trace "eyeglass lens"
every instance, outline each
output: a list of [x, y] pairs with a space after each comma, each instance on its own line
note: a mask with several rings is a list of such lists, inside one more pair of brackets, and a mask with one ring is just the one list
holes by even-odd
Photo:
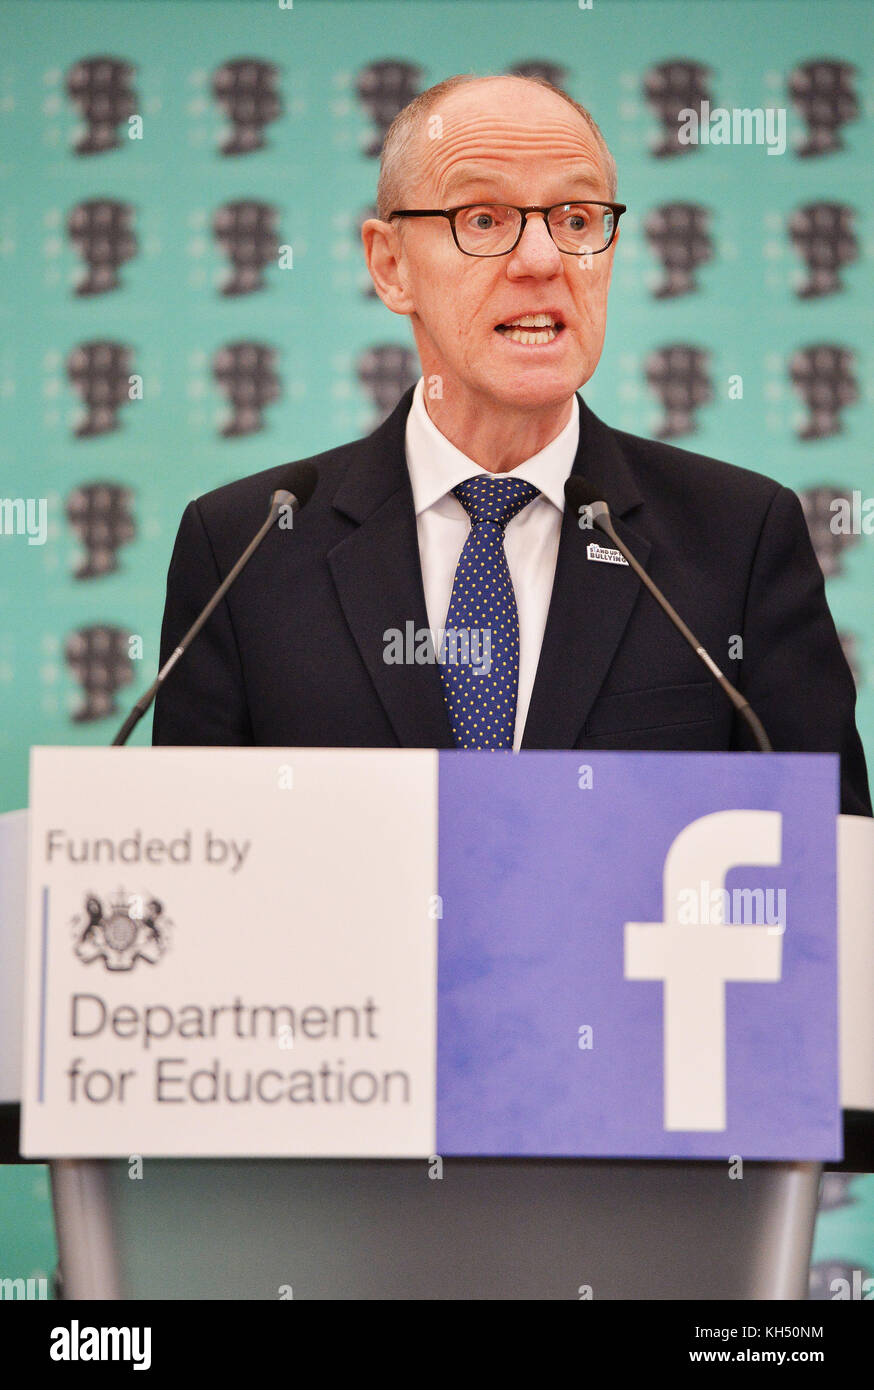
[[[549, 215], [549, 227], [556, 245], [561, 249], [577, 254], [601, 251], [608, 245], [613, 235], [614, 215], [611, 209], [596, 204], [576, 203], [553, 208]], [[478, 205], [461, 210], [456, 216], [455, 229], [460, 247], [470, 254], [498, 254], [511, 248], [519, 235], [521, 216], [518, 210], [497, 205]]]

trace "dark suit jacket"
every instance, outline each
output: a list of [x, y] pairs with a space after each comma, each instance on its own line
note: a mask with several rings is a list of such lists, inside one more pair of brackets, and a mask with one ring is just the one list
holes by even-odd
[[[453, 747], [438, 666], [385, 664], [386, 630], [428, 627], [404, 440], [411, 390], [372, 435], [314, 457], [319, 485], [289, 532], [275, 527], [169, 678], [156, 703], [153, 737], [155, 744], [296, 746]], [[855, 686], [839, 643], [799, 501], [792, 491], [757, 473], [608, 428], [581, 402], [580, 441], [574, 466], [610, 504], [618, 532], [761, 718], [776, 751], [829, 751], [841, 754], [843, 811], [871, 814], [864, 757], [854, 721]], [[730, 704], [629, 567], [587, 559], [587, 544], [603, 535], [579, 529], [574, 516], [565, 512], [550, 608], [522, 745], [527, 749], [730, 750], [754, 746]], [[272, 490], [281, 485], [282, 467], [236, 481], [191, 502], [183, 515], [169, 570], [161, 649], [163, 663], [265, 518]], [[743, 638], [742, 660], [728, 659], [732, 638]]]

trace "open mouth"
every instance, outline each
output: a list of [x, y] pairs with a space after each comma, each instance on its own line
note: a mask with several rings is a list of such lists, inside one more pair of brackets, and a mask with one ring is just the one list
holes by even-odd
[[564, 329], [564, 323], [552, 313], [536, 313], [534, 314], [522, 315], [496, 326], [495, 330], [509, 340], [525, 345], [543, 345], [553, 342]]

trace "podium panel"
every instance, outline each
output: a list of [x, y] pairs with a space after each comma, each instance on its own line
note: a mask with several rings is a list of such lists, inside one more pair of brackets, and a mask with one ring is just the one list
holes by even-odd
[[741, 1181], [730, 1181], [724, 1164], [589, 1160], [447, 1159], [441, 1178], [431, 1177], [428, 1162], [361, 1160], [148, 1160], [144, 1181], [130, 1181], [127, 1164], [116, 1162], [52, 1163], [52, 1178], [65, 1297], [75, 1298], [432, 1300], [691, 1299], [805, 1299], [821, 1168], [815, 1164], [749, 1164]]
[[588, 1157], [809, 1161], [839, 1159], [836, 878], [837, 758], [826, 755], [529, 752], [518, 755], [418, 750], [166, 749], [33, 750], [23, 1149], [29, 1156]]
[[[218, 948], [220, 915], [247, 900], [245, 877], [233, 889], [227, 850], [222, 888], [197, 916], [201, 880], [189, 872], [164, 953], [143, 952], [134, 969], [118, 969], [129, 947], [107, 913], [92, 918], [44, 912], [39, 870], [48, 831], [75, 831], [82, 784], [92, 786], [88, 812], [95, 834], [123, 779], [146, 844], [150, 794], [136, 786], [137, 768], [156, 759], [187, 759], [187, 776], [203, 767], [211, 821], [224, 805], [259, 801], [278, 770], [294, 767], [323, 786], [309, 806], [298, 807], [285, 858], [261, 857], [260, 911], [269, 914], [271, 886], [318, 852], [307, 840], [354, 809], [360, 826], [404, 822], [390, 848], [404, 863], [407, 906], [396, 915], [402, 948], [413, 904], [419, 955], [367, 954], [368, 970], [381, 960], [411, 1018], [391, 1035], [398, 1054], [430, 1037], [431, 1117], [405, 1157], [345, 1152], [292, 1157], [303, 1132], [297, 1118], [285, 1156], [257, 1156], [264, 1133], [237, 1109], [238, 1156], [162, 1157], [144, 1107], [127, 1133], [93, 1121], [91, 1151], [124, 1153], [125, 1159], [71, 1157], [56, 1117], [47, 1125], [63, 1293], [68, 1298], [371, 1299], [804, 1298], [821, 1168], [838, 1128], [836, 969], [840, 969], [842, 1095], [845, 1105], [874, 1108], [872, 949], [872, 823], [842, 816], [835, 855], [834, 760], [783, 755], [446, 755], [368, 754], [366, 778], [340, 776], [340, 757], [354, 765], [357, 751], [308, 750], [131, 750], [121, 753], [75, 749], [84, 769], [73, 794], [31, 812], [31, 1040], [24, 1085], [39, 1082], [35, 997], [47, 1015], [50, 983], [40, 945], [65, 955], [53, 1020], [70, 1018], [67, 990], [106, 998], [122, 1055], [165, 1048], [159, 1018], [144, 1049], [142, 1005], [169, 997], [173, 953], [189, 997], [207, 979], [207, 944], [260, 989], [278, 973], [260, 973], [250, 931]], [[651, 956], [674, 930], [738, 932], [766, 962], [724, 985], [727, 1053], [705, 1056], [705, 1072], [724, 1062], [718, 1104], [672, 1126], [667, 1081], [671, 1050], [664, 962]], [[729, 903], [759, 885], [788, 893], [782, 909], [759, 921], [714, 918], [705, 886]], [[801, 1037], [782, 1003], [792, 992], [816, 1022], [798, 1053], [782, 1045], [758, 1069], [759, 1095], [747, 1083], [766, 1035]], [[13, 869], [3, 885], [4, 929], [21, 897], [21, 815], [4, 818], [0, 847]], [[750, 1130], [737, 1147], [739, 1098], [790, 1136], [783, 1162], [756, 1159], [768, 1129]], [[398, 890], [382, 866], [354, 924], [379, 938], [387, 900]], [[612, 1018], [650, 1038], [640, 1068], [615, 1036], [605, 1052]], [[819, 1079], [787, 1122], [787, 1096], [812, 1076], [804, 1050], [820, 1045]], [[330, 847], [338, 875], [350, 875], [346, 828]], [[97, 863], [77, 872], [96, 894], [113, 888]], [[178, 820], [198, 811], [177, 785], [166, 802]], [[547, 1104], [518, 1106], [534, 1078]], [[565, 1107], [570, 1092], [598, 1101], [595, 1109]], [[371, 843], [363, 830], [355, 851], [367, 871]], [[294, 1065], [304, 1065], [304, 1028], [293, 1040]], [[586, 803], [586, 779], [595, 776], [601, 795]], [[693, 902], [691, 919], [679, 919], [680, 895]], [[594, 1048], [577, 1044], [592, 1019]], [[4, 930], [4, 958], [21, 959]], [[52, 1049], [43, 1050], [44, 1096]], [[402, 816], [397, 818], [398, 787], [407, 787]], [[424, 963], [410, 989], [409, 962]], [[398, 846], [418, 839], [417, 858]], [[301, 966], [311, 957], [294, 936]], [[63, 875], [47, 885], [62, 898]], [[82, 1013], [78, 1035], [95, 1031]]]

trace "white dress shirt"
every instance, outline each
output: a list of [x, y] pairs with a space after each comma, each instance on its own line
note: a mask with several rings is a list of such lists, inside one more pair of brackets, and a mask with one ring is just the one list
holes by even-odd
[[[505, 532], [505, 552], [518, 608], [520, 651], [518, 693], [514, 741], [514, 751], [520, 747], [538, 663], [553, 585], [564, 505], [564, 484], [572, 469], [579, 440], [579, 408], [575, 397], [569, 423], [546, 447], [504, 475], [522, 479], [536, 486], [542, 493], [509, 522]], [[433, 634], [445, 628], [455, 570], [471, 525], [468, 515], [450, 490], [466, 479], [478, 475], [493, 476], [461, 452], [437, 428], [426, 411], [423, 378], [418, 379], [406, 425], [405, 449], [414, 502], [427, 616]]]

